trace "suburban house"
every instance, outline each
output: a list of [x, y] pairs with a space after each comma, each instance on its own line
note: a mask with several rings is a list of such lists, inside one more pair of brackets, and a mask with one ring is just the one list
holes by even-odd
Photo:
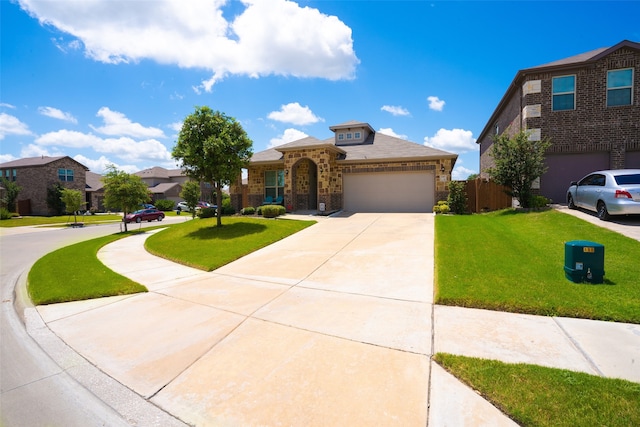
[[89, 210], [93, 208], [98, 211], [105, 211], [105, 207], [103, 203], [104, 197], [104, 184], [102, 180], [102, 175], [87, 170], [86, 175], [86, 183], [85, 187], [86, 195], [86, 203], [87, 201], [86, 209]]
[[182, 201], [179, 195], [182, 190], [182, 185], [190, 179], [185, 175], [181, 169], [167, 169], [158, 166], [146, 169], [133, 174], [140, 177], [147, 185], [152, 195], [152, 203], [157, 200], [162, 199], [167, 199], [176, 202]]
[[493, 165], [491, 150], [494, 137], [505, 132], [512, 135], [522, 130], [528, 131], [530, 140], [549, 139], [552, 144], [546, 154], [547, 172], [539, 179], [539, 193], [559, 203], [566, 202], [566, 191], [570, 183], [595, 170], [611, 169], [640, 168], [640, 80], [638, 73], [640, 66], [640, 43], [625, 40], [611, 47], [602, 48], [542, 65], [518, 71], [512, 82], [476, 141], [480, 144], [480, 168], [482, 177], [487, 178], [487, 169]]
[[[321, 140], [311, 136], [256, 153], [252, 157], [247, 169], [247, 194], [245, 198], [249, 206], [257, 207], [266, 203], [280, 203], [291, 211], [307, 210], [323, 212], [342, 210], [353, 212], [431, 212], [436, 201], [446, 198], [452, 170], [457, 159], [457, 155], [377, 132], [367, 122], [351, 121], [328, 128], [335, 134], [330, 138]], [[238, 182], [230, 187], [231, 202], [236, 211], [243, 207], [240, 177]]]
[[85, 188], [87, 167], [68, 156], [51, 157], [41, 156], [42, 157], [25, 158], [7, 162], [0, 164], [0, 172], [5, 179], [15, 182], [21, 188], [17, 200], [18, 210], [21, 215], [47, 215], [51, 214], [46, 202], [48, 189], [58, 182], [62, 187], [81, 191], [86, 198]]

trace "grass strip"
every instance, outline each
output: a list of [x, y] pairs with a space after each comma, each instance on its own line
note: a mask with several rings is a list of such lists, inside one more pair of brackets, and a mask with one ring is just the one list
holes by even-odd
[[316, 223], [316, 221], [305, 221], [278, 219], [270, 219], [239, 217], [224, 217], [222, 227], [217, 227], [216, 218], [198, 219], [174, 225], [167, 229], [153, 235], [146, 240], [145, 247], [151, 253], [179, 263], [207, 271], [211, 271], [297, 232]]
[[39, 305], [83, 300], [102, 297], [147, 292], [147, 288], [135, 282], [112, 271], [98, 260], [97, 253], [102, 246], [127, 236], [132, 233], [118, 233], [64, 247], [48, 254], [38, 260], [31, 269], [28, 276], [28, 292], [33, 304]]
[[[436, 216], [435, 263], [436, 300], [438, 304], [480, 308], [502, 311], [636, 323], [640, 323], [640, 262], [640, 242], [554, 210], [524, 213], [509, 210], [478, 215]], [[600, 285], [575, 284], [564, 277], [564, 243], [573, 240], [593, 241], [604, 245], [605, 283]]]
[[[0, 221], [0, 227], [6, 227], [8, 228], [26, 226], [51, 225], [62, 225], [74, 222], [74, 215], [64, 215], [62, 216], [53, 216], [49, 217], [41, 216], [31, 216], [17, 217]], [[122, 221], [122, 216], [117, 214], [108, 214], [106, 215], [78, 215], [76, 218], [78, 222], [87, 225], [118, 221]]]
[[496, 361], [439, 353], [434, 356], [434, 360], [444, 368], [476, 391], [500, 410], [522, 426], [541, 427], [549, 426], [560, 427], [593, 426], [624, 427], [640, 425], [640, 384], [620, 379], [605, 378], [577, 372], [525, 364], [508, 364]]

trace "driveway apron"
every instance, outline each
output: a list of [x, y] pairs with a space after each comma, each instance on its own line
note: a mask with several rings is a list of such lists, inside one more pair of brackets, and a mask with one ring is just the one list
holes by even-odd
[[434, 216], [427, 214], [346, 214], [322, 219], [315, 225], [208, 274], [155, 258], [142, 249], [146, 235], [134, 236], [114, 242], [100, 251], [99, 258], [111, 268], [147, 286], [150, 293], [37, 308], [50, 329], [97, 367], [171, 414], [191, 425], [427, 425], [432, 344], [433, 254]]

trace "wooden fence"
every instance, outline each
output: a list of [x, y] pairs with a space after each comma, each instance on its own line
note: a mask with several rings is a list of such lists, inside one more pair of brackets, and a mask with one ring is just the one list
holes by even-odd
[[466, 181], [465, 189], [467, 196], [467, 207], [469, 212], [476, 213], [496, 210], [508, 208], [512, 206], [512, 197], [506, 193], [507, 187], [502, 186], [495, 183], [481, 178]]

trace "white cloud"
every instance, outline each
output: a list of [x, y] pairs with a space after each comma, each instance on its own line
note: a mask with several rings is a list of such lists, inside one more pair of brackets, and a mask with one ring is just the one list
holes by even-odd
[[150, 138], [165, 137], [164, 133], [161, 129], [152, 127], [145, 127], [138, 123], [133, 123], [122, 113], [110, 110], [108, 107], [102, 107], [95, 116], [102, 117], [105, 126], [98, 127], [90, 126], [95, 131], [102, 134], [114, 136], [123, 136]]
[[480, 150], [471, 131], [460, 129], [455, 129], [449, 130], [441, 128], [437, 132], [433, 137], [424, 137], [424, 145], [434, 148], [456, 153], [460, 154]]
[[13, 109], [17, 108], [14, 105], [7, 103], [0, 102], [0, 107]]
[[102, 138], [91, 133], [87, 134], [75, 131], [65, 130], [58, 131], [43, 134], [34, 141], [39, 146], [63, 147], [81, 149], [91, 149], [98, 153], [112, 154], [121, 159], [131, 162], [153, 162], [166, 164], [171, 161], [171, 154], [165, 145], [154, 139], [149, 139], [137, 141], [129, 137], [109, 138]]
[[112, 64], [136, 62], [145, 59], [186, 68], [204, 69], [212, 73], [212, 77], [194, 89], [210, 91], [214, 83], [230, 74], [239, 74], [253, 77], [276, 75], [337, 80], [354, 78], [356, 65], [360, 62], [353, 51], [352, 30], [336, 17], [327, 15], [314, 8], [299, 6], [296, 2], [285, 0], [242, 0], [241, 9], [230, 22], [223, 15], [222, 9], [228, 2], [224, 0], [155, 0], [151, 8], [149, 2], [140, 1], [120, 2], [105, 0], [62, 2], [30, 0], [19, 0], [21, 7], [37, 18], [43, 24], [51, 25], [76, 38], [83, 45], [86, 56], [98, 61]]
[[29, 129], [27, 125], [14, 116], [4, 113], [0, 113], [0, 140], [4, 139], [6, 135], [32, 135], [32, 133]]
[[307, 105], [303, 107], [298, 103], [296, 102], [282, 105], [280, 110], [269, 113], [268, 118], [276, 121], [298, 125], [304, 125], [313, 124], [324, 120], [324, 119], [317, 117]]
[[377, 131], [379, 132], [387, 135], [406, 140], [408, 140], [408, 136], [406, 135], [398, 134], [394, 132], [392, 128], [381, 128]]
[[408, 110], [400, 106], [394, 106], [384, 105], [380, 110], [388, 112], [395, 116], [409, 116], [410, 114]]
[[183, 124], [183, 122], [175, 122], [170, 124], [169, 123], [168, 128], [169, 128], [176, 132], [180, 132], [182, 128]]
[[429, 108], [432, 110], [438, 111], [442, 111], [445, 104], [445, 100], [440, 100], [438, 97], [434, 96], [430, 96], [426, 99], [429, 101]]
[[113, 165], [119, 170], [123, 171], [127, 173], [132, 173], [136, 172], [140, 170], [140, 168], [134, 165], [121, 165], [117, 163], [112, 161], [104, 156], [101, 156], [97, 159], [91, 159], [82, 155], [77, 155], [73, 157], [75, 160], [88, 167], [92, 172], [100, 174], [106, 174], [108, 165]]
[[30, 144], [25, 147], [23, 147], [20, 154], [20, 158], [37, 157], [44, 156], [53, 157], [60, 156], [64, 156], [65, 154], [54, 148], [54, 151], [47, 150], [41, 146], [33, 144]]
[[0, 154], [0, 163], [3, 163], [15, 160], [17, 159], [16, 157], [10, 154]]
[[478, 173], [477, 170], [475, 170], [469, 169], [463, 166], [456, 164], [452, 172], [452, 179], [455, 180], [466, 180], [471, 174]]
[[278, 137], [271, 139], [268, 148], [271, 148], [307, 137], [308, 135], [303, 132], [292, 128], [290, 128], [285, 130], [283, 134]]
[[74, 116], [67, 112], [64, 112], [56, 108], [50, 107], [39, 107], [38, 112], [43, 115], [49, 117], [77, 124], [77, 120]]

